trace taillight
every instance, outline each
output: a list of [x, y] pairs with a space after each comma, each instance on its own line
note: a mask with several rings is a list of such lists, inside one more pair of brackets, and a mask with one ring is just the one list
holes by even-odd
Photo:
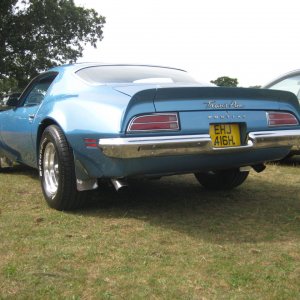
[[88, 138], [84, 138], [84, 141], [87, 148], [96, 148], [98, 147], [97, 142], [97, 140], [95, 139]]
[[152, 131], [171, 130], [175, 130], [173, 131], [179, 130], [178, 114], [174, 113], [165, 113], [163, 114], [151, 114], [138, 116], [133, 118], [130, 123], [128, 127], [127, 132], [146, 131]]
[[285, 112], [267, 112], [268, 125], [271, 126], [283, 126], [298, 125], [299, 123], [295, 116], [293, 114]]

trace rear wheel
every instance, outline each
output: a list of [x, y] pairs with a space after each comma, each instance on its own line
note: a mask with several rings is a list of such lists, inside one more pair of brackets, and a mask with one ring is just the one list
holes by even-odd
[[239, 169], [228, 169], [230, 170], [213, 171], [207, 172], [203, 172], [195, 173], [195, 176], [201, 185], [208, 189], [213, 190], [229, 190], [234, 188], [240, 185], [245, 181], [248, 176], [249, 172], [240, 172]]
[[57, 125], [52, 125], [47, 127], [43, 133], [41, 140], [39, 152], [39, 175], [44, 196], [49, 206], [58, 210], [70, 210], [75, 209], [81, 206], [87, 193], [77, 191], [73, 153], [61, 129]]

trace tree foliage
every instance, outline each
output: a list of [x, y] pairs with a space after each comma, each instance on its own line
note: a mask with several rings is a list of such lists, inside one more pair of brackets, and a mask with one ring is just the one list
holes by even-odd
[[12, 91], [17, 91], [18, 89], [18, 83], [15, 79], [11, 78], [2, 78], [4, 79], [0, 79], [0, 97], [2, 93], [3, 94], [6, 94]]
[[236, 78], [232, 78], [225, 76], [221, 76], [223, 77], [219, 77], [215, 80], [212, 80], [211, 83], [218, 85], [216, 86], [227, 87], [237, 87], [238, 83], [238, 80]]
[[88, 9], [75, 5], [73, 0], [1, 0], [0, 11], [0, 80], [9, 78], [17, 80], [20, 88], [27, 84], [28, 80], [34, 76], [39, 72], [56, 65], [68, 62], [75, 62], [82, 54], [84, 45], [89, 44], [95, 47], [97, 42], [103, 39], [103, 33], [102, 29], [105, 22], [105, 18], [92, 9]]

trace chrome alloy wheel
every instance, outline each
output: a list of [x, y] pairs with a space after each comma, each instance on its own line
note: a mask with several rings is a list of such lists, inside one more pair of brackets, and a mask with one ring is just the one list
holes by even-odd
[[58, 158], [54, 144], [50, 141], [46, 146], [44, 151], [43, 162], [43, 172], [44, 182], [43, 182], [45, 190], [49, 197], [54, 198], [58, 190], [59, 176], [59, 167]]

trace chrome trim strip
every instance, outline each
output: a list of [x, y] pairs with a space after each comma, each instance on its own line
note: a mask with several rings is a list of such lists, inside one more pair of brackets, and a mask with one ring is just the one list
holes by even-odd
[[99, 139], [99, 147], [106, 156], [114, 158], [128, 158], [151, 157], [161, 156], [180, 155], [205, 154], [210, 154], [234, 152], [241, 152], [248, 151], [251, 149], [255, 149], [279, 147], [300, 147], [300, 130], [286, 130], [270, 131], [252, 132], [248, 134], [248, 138], [247, 145], [237, 147], [219, 148], [213, 148], [209, 134], [172, 136], [146, 137], [112, 138]]

